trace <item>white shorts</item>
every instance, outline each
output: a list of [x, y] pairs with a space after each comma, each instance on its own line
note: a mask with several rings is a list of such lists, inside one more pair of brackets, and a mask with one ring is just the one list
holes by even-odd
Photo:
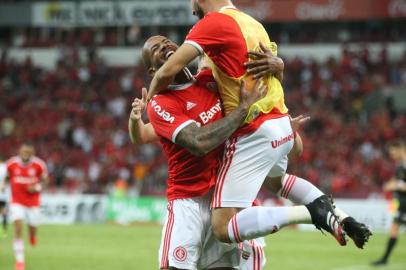
[[22, 220], [24, 221], [30, 226], [36, 227], [40, 225], [41, 218], [40, 209], [39, 207], [27, 207], [16, 203], [12, 203], [10, 206], [10, 218], [12, 222], [16, 221], [17, 220]]
[[210, 215], [210, 205], [211, 197], [209, 194], [205, 196], [187, 199], [178, 199], [168, 202], [167, 218], [162, 231], [161, 245], [159, 251], [159, 264], [161, 269], [172, 267], [189, 270], [228, 267], [238, 268], [240, 255], [240, 251], [237, 244], [230, 245], [218, 241], [212, 233]]
[[280, 118], [267, 120], [253, 133], [239, 137], [229, 139], [226, 143], [222, 163], [218, 172], [215, 191], [212, 204], [212, 208], [227, 207], [246, 208], [251, 206], [253, 201], [255, 200], [266, 176], [275, 177], [284, 175], [286, 171], [288, 163], [287, 155], [293, 147], [294, 141], [294, 134], [291, 127], [289, 116], [285, 116]]

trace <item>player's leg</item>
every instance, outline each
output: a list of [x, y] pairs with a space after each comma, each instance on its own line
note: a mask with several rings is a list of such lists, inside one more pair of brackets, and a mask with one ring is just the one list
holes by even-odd
[[4, 201], [0, 201], [0, 213], [2, 220], [2, 226], [0, 232], [0, 236], [6, 236], [7, 228], [7, 215], [6, 202]]
[[40, 208], [38, 207], [31, 207], [27, 209], [27, 220], [29, 235], [29, 239], [30, 243], [32, 246], [36, 246], [37, 244], [37, 229], [40, 224], [41, 217], [40, 216]]
[[24, 243], [22, 238], [23, 222], [25, 215], [25, 210], [23, 206], [18, 204], [11, 204], [10, 208], [11, 214], [11, 219], [14, 225], [14, 233], [13, 248], [15, 255], [16, 262], [15, 269], [18, 270], [24, 270], [25, 268], [24, 247]]
[[[276, 232], [285, 225], [311, 222], [311, 215], [305, 206], [281, 207], [250, 207], [263, 183], [264, 179], [278, 160], [289, 152], [293, 144], [293, 136], [288, 116], [283, 118], [270, 120], [263, 123], [259, 129], [252, 134], [235, 139], [231, 139], [227, 142], [222, 165], [218, 174], [215, 193], [213, 199], [212, 223], [215, 235], [223, 242], [239, 242], [264, 236]], [[242, 210], [236, 214], [241, 208]]]
[[[325, 194], [310, 182], [295, 175], [285, 174], [283, 178], [277, 177], [267, 177], [264, 183], [264, 186], [274, 193], [293, 202], [293, 203], [307, 205], [319, 199], [321, 201], [326, 200]], [[353, 240], [357, 247], [362, 248], [368, 240], [371, 234], [370, 230], [363, 224], [358, 222], [338, 207], [335, 206], [334, 210], [334, 214], [337, 215], [340, 220], [344, 230]], [[325, 219], [323, 215], [314, 222], [317, 226], [317, 220], [324, 221]], [[320, 227], [324, 227], [328, 224], [320, 224]], [[315, 204], [315, 206], [319, 206], [321, 204]], [[310, 209], [315, 211], [320, 209]]]
[[201, 201], [197, 198], [191, 199], [179, 199], [168, 202], [167, 213], [167, 217], [162, 232], [161, 243], [159, 251], [159, 261], [160, 269], [183, 269], [187, 270], [196, 268], [201, 252], [201, 248], [203, 244], [202, 235], [203, 227], [200, 212], [200, 205]]
[[400, 225], [398, 222], [394, 221], [391, 226], [390, 231], [390, 236], [387, 242], [387, 243], [384, 254], [383, 255], [380, 259], [372, 263], [374, 266], [383, 265], [387, 264], [389, 258], [397, 242], [398, 237], [400, 229]]
[[[242, 270], [259, 270], [264, 269], [266, 263], [266, 259], [264, 251], [264, 239], [260, 238], [260, 239], [251, 240], [249, 241], [245, 241], [241, 243], [243, 251], [242, 257], [240, 263], [239, 269]], [[248, 256], [245, 255], [248, 254]]]

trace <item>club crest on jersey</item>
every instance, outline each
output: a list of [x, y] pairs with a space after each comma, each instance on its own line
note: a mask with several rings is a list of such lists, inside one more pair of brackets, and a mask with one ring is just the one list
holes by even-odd
[[177, 261], [181, 261], [181, 262], [186, 260], [187, 256], [187, 252], [185, 248], [181, 246], [180, 246], [176, 248], [175, 248], [174, 252], [174, 256]]
[[221, 105], [219, 100], [218, 99], [218, 103], [211, 108], [207, 112], [203, 112], [199, 114], [200, 119], [202, 120], [203, 124], [207, 124], [218, 112], [221, 112]]
[[173, 123], [175, 119], [169, 112], [166, 112], [160, 105], [159, 106], [155, 100], [152, 100], [151, 104], [154, 110], [157, 114], [159, 116], [164, 120], [168, 122]]
[[188, 111], [195, 107], [197, 105], [195, 103], [187, 101], [189, 102], [186, 103], [186, 107], [187, 111]]

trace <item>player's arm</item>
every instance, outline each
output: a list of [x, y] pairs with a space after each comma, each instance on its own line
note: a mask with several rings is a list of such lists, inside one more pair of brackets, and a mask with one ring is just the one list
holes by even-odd
[[177, 136], [175, 142], [189, 150], [193, 154], [197, 156], [201, 156], [206, 154], [214, 149], [224, 142], [228, 137], [232, 135], [235, 131], [243, 122], [248, 112], [249, 107], [258, 100], [262, 98], [265, 92], [265, 86], [260, 87], [258, 80], [252, 92], [248, 92], [245, 88], [244, 81], [242, 84], [240, 90], [240, 105], [231, 113], [224, 118], [202, 127], [197, 126], [195, 123], [189, 125], [182, 129]]
[[261, 52], [256, 52], [252, 51], [248, 52], [248, 55], [251, 60], [245, 63], [244, 65], [247, 70], [247, 73], [254, 76], [255, 79], [261, 78], [267, 75], [271, 75], [278, 79], [281, 83], [283, 79], [284, 63], [280, 57], [273, 55], [272, 51], [264, 46], [261, 42], [260, 44]]
[[142, 99], [136, 98], [132, 104], [132, 109], [130, 114], [128, 126], [130, 139], [133, 144], [144, 144], [158, 141], [159, 138], [155, 131], [153, 127], [150, 123], [146, 124], [142, 121], [142, 115], [146, 107], [147, 101], [146, 102], [147, 96], [147, 91], [144, 87], [142, 90]]
[[399, 191], [402, 192], [406, 191], [406, 184], [404, 181], [394, 178], [392, 178], [384, 185], [383, 190], [389, 192]]
[[185, 43], [176, 50], [176, 51], [155, 74], [150, 85], [148, 96], [149, 101], [153, 96], [166, 89], [173, 81], [176, 75], [184, 68], [193, 60], [200, 55], [200, 53], [197, 48], [189, 44]]

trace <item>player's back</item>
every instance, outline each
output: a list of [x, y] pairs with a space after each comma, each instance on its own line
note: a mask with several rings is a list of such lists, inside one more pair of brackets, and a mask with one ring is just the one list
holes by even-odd
[[[197, 48], [208, 55], [210, 59], [214, 77], [219, 84], [219, 90], [226, 114], [235, 109], [239, 103], [239, 92], [238, 90], [242, 80], [246, 81], [248, 89], [254, 86], [254, 82], [251, 76], [248, 76], [243, 64], [248, 61], [247, 55], [248, 51], [260, 51], [259, 42], [270, 48], [274, 55], [277, 55], [277, 45], [271, 41], [267, 33], [262, 24], [250, 16], [235, 8], [227, 7], [217, 12], [209, 13], [200, 21], [196, 24], [187, 37], [185, 42], [197, 46]], [[267, 113], [274, 112], [283, 114], [288, 112], [284, 102], [284, 98], [283, 89], [279, 81], [273, 75], [263, 79], [263, 83], [268, 84], [268, 91], [266, 96], [251, 107], [246, 122], [249, 123], [261, 113]]]
[[182, 129], [194, 122], [199, 126], [203, 126], [213, 122], [222, 118], [222, 111], [220, 101], [216, 92], [208, 90], [205, 86], [210, 84], [215, 80], [207, 80], [207, 75], [193, 83], [179, 86], [171, 86], [170, 89], [154, 97], [149, 104], [147, 110], [150, 120], [156, 132], [161, 138], [161, 143], [168, 160], [168, 185], [167, 192], [168, 200], [201, 196], [207, 193], [214, 184], [218, 163], [223, 148], [221, 146], [202, 157], [198, 157], [192, 154], [185, 148], [175, 143], [177, 136]]

